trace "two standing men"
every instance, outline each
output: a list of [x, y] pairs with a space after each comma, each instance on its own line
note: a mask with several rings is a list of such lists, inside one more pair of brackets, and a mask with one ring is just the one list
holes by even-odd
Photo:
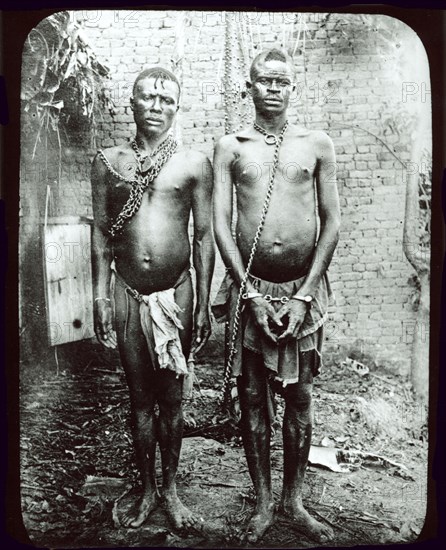
[[[339, 227], [339, 204], [334, 175], [334, 153], [332, 143], [324, 133], [300, 129], [287, 123], [286, 113], [295, 78], [293, 62], [283, 51], [274, 49], [262, 53], [253, 61], [248, 86], [257, 113], [254, 127], [222, 138], [216, 148], [214, 162], [214, 224], [217, 243], [228, 272], [218, 295], [214, 310], [217, 316], [232, 321], [231, 358], [233, 375], [237, 377], [242, 415], [242, 436], [257, 503], [246, 533], [247, 542], [257, 542], [272, 523], [275, 509], [270, 476], [270, 405], [272, 389], [282, 392], [286, 404], [284, 420], [284, 474], [281, 507], [305, 532], [319, 540], [330, 538], [330, 530], [310, 516], [302, 505], [302, 490], [311, 437], [311, 400], [312, 378], [319, 370], [323, 326], [330, 292], [326, 272], [337, 243]], [[124, 526], [139, 527], [157, 504], [154, 464], [156, 439], [160, 444], [163, 473], [162, 497], [167, 513], [176, 527], [193, 527], [197, 520], [176, 496], [175, 477], [181, 445], [181, 385], [191, 340], [196, 354], [210, 335], [208, 300], [214, 260], [209, 212], [212, 192], [208, 159], [195, 152], [178, 151], [168, 133], [177, 109], [180, 91], [175, 76], [161, 68], [142, 72], [135, 82], [132, 104], [137, 131], [135, 141], [99, 153], [94, 162], [92, 176], [94, 213], [93, 260], [95, 283], [95, 325], [99, 340], [109, 348], [118, 345], [130, 392], [135, 448], [143, 486], [142, 499], [123, 517]], [[191, 208], [194, 220], [193, 260], [197, 275], [197, 303], [193, 324], [187, 225]], [[232, 197], [234, 187], [237, 195], [237, 239], [231, 235]], [[110, 278], [114, 280], [116, 337], [112, 327]], [[154, 404], [159, 403], [159, 427], [155, 425]], [[317, 214], [321, 221], [318, 235]]]

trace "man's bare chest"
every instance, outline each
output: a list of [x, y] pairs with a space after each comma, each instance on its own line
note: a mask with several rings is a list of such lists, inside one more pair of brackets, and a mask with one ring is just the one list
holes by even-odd
[[143, 199], [147, 200], [154, 197], [182, 197], [186, 194], [190, 193], [193, 182], [182, 165], [180, 165], [176, 159], [170, 159], [161, 169], [154, 179], [150, 178], [150, 172], [143, 174], [139, 173], [135, 161], [131, 159], [123, 159], [114, 163], [113, 170], [108, 172], [107, 183], [107, 194], [109, 199], [115, 200], [119, 203], [122, 199], [126, 199], [130, 194], [138, 192], [143, 194]]
[[305, 186], [313, 182], [317, 168], [317, 159], [315, 154], [307, 148], [298, 149], [289, 145], [283, 145], [279, 152], [278, 159], [275, 158], [274, 147], [261, 144], [247, 144], [235, 153], [231, 168], [234, 183], [238, 186], [244, 187], [263, 186], [267, 185], [274, 176], [275, 181], [284, 185], [290, 184], [294, 187]]

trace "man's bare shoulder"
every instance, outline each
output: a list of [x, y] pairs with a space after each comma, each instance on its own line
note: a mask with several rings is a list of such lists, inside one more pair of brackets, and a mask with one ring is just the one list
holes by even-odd
[[252, 127], [248, 127], [239, 131], [235, 133], [228, 134], [221, 137], [217, 143], [216, 148], [216, 152], [224, 156], [232, 156], [233, 154], [238, 152], [240, 145], [249, 140], [257, 137], [255, 131]]
[[320, 130], [313, 130], [300, 125], [292, 125], [290, 128], [293, 135], [297, 137], [307, 138], [312, 141], [316, 143], [324, 144], [331, 143], [331, 139], [324, 131]]
[[312, 131], [305, 127], [305, 126], [298, 124], [290, 124], [287, 131], [287, 134], [292, 136], [294, 137], [305, 138], [309, 138], [311, 135]]
[[131, 148], [129, 142], [125, 142], [118, 145], [106, 148], [100, 150], [105, 157], [112, 163], [118, 159], [120, 155], [128, 153]]
[[205, 153], [202, 152], [195, 149], [189, 149], [184, 147], [177, 149], [176, 156], [179, 160], [187, 160], [190, 164], [200, 163], [208, 159]]
[[108, 180], [107, 176], [110, 170], [110, 166], [114, 166], [118, 164], [119, 155], [128, 154], [128, 152], [130, 147], [128, 143], [124, 143], [117, 146], [110, 147], [103, 149], [99, 149], [92, 162], [92, 183], [95, 185], [105, 184]]
[[212, 167], [209, 159], [206, 154], [200, 151], [192, 149], [180, 148], [175, 154], [172, 159], [177, 167], [181, 170], [180, 173], [188, 179], [191, 178], [197, 181], [201, 180], [203, 175], [212, 173]]
[[174, 158], [179, 162], [190, 167], [192, 170], [196, 168], [201, 168], [203, 164], [206, 164], [210, 162], [206, 154], [200, 151], [194, 149], [180, 148], [175, 154]]
[[330, 137], [324, 132], [320, 130], [316, 130], [318, 131], [314, 131], [313, 140], [315, 146], [316, 154], [322, 161], [324, 159], [330, 161], [334, 161], [335, 157], [334, 145]]
[[291, 127], [292, 135], [297, 138], [303, 139], [310, 143], [316, 152], [317, 156], [323, 156], [329, 151], [333, 151], [333, 143], [330, 137], [324, 131], [320, 130], [312, 130], [307, 128], [303, 126], [294, 125]]
[[236, 147], [238, 143], [237, 138], [237, 134], [233, 133], [234, 134], [228, 134], [223, 136], [218, 140], [217, 144], [217, 148], [221, 150], [222, 151], [230, 150]]
[[329, 149], [333, 148], [333, 143], [331, 139], [328, 134], [321, 130], [311, 130], [311, 138], [313, 142], [317, 147], [317, 148], [322, 150]]
[[317, 144], [321, 146], [330, 146], [332, 143], [332, 141], [328, 134], [321, 130], [313, 130], [312, 133], [312, 137]]

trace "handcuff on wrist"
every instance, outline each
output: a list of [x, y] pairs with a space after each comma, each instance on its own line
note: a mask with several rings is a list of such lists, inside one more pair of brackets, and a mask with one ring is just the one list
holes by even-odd
[[263, 297], [263, 294], [259, 292], [247, 292], [242, 295], [242, 299], [247, 300], [249, 300], [254, 299], [259, 297]]
[[274, 297], [268, 294], [264, 295], [259, 292], [247, 292], [242, 295], [242, 299], [247, 300], [253, 299], [261, 297], [268, 303], [273, 302], [280, 302], [284, 304], [294, 299], [295, 300], [301, 301], [308, 304], [311, 304], [313, 297], [310, 295], [301, 295], [297, 294], [289, 298], [287, 296], [279, 297]]
[[311, 305], [311, 304], [313, 300], [313, 296], [309, 295], [301, 295], [297, 294], [293, 296], [289, 299], [292, 299], [304, 302], [305, 303]]

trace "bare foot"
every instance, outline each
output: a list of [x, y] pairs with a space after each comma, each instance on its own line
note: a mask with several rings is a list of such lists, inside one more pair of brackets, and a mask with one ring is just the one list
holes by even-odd
[[311, 516], [305, 509], [302, 503], [297, 499], [292, 500], [282, 501], [280, 511], [286, 516], [293, 520], [295, 525], [298, 530], [319, 542], [327, 542], [333, 538], [334, 534], [331, 528], [321, 523]]
[[170, 520], [176, 529], [201, 530], [202, 526], [202, 518], [198, 519], [186, 506], [184, 506], [176, 494], [163, 493], [163, 506]]
[[149, 493], [151, 494], [144, 495], [124, 514], [120, 522], [123, 527], [137, 528], [141, 526], [156, 507], [157, 505], [157, 497], [155, 493]]
[[253, 514], [249, 522], [243, 538], [246, 542], [254, 543], [261, 539], [265, 532], [272, 524], [274, 520], [274, 516], [275, 508], [274, 503], [268, 503], [270, 504], [260, 506], [258, 503]]

